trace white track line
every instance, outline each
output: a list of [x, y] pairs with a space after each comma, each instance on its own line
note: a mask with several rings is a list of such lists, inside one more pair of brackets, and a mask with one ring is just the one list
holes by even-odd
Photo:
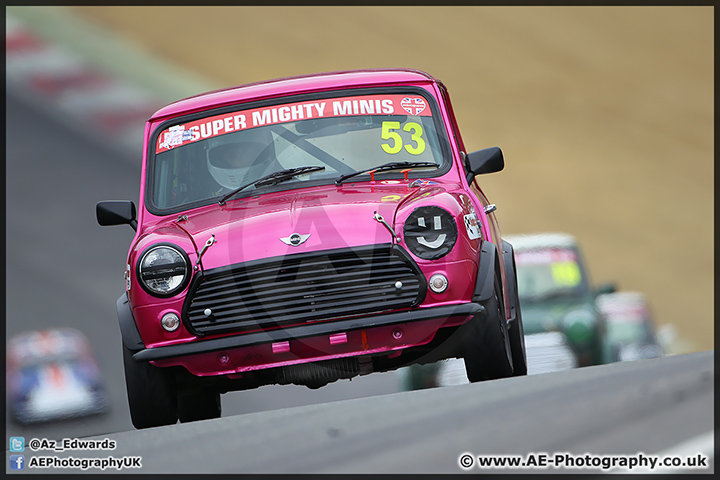
[[9, 89], [65, 123], [76, 125], [78, 130], [108, 145], [125, 150], [140, 151], [142, 142], [142, 134], [145, 122], [164, 102], [141, 86], [135, 85], [99, 69], [75, 52], [61, 45], [48, 43], [15, 17], [6, 16], [6, 78]]

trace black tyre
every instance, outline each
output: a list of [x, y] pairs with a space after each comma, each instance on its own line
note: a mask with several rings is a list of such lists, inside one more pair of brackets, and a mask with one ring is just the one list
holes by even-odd
[[525, 344], [524, 332], [521, 313], [519, 307], [516, 310], [516, 319], [511, 323], [509, 331], [509, 338], [512, 355], [513, 365], [513, 376], [522, 376], [527, 375], [527, 360]]
[[123, 357], [128, 400], [132, 422], [136, 429], [140, 429], [174, 424], [178, 421], [177, 406], [177, 392], [174, 374], [172, 370], [156, 367], [146, 362], [138, 362], [132, 358], [133, 352], [123, 345]]
[[204, 390], [189, 390], [187, 391], [181, 391], [178, 396], [178, 415], [180, 422], [189, 422], [217, 418], [221, 417], [221, 402], [219, 392]]
[[507, 330], [499, 280], [496, 278], [494, 295], [483, 303], [486, 313], [478, 315], [469, 322], [467, 331], [464, 340], [464, 359], [468, 380], [474, 382], [509, 377], [513, 375], [513, 362], [509, 340], [509, 335]]
[[[514, 285], [514, 290], [511, 289], [514, 295], [515, 307], [515, 319], [511, 324], [509, 330], [509, 341], [512, 353], [513, 367], [513, 376], [522, 376], [527, 375], [527, 358], [526, 353], [524, 331], [521, 312], [520, 303], [518, 295], [517, 276], [513, 275], [512, 281]], [[516, 273], [514, 257], [512, 263], [512, 271]]]

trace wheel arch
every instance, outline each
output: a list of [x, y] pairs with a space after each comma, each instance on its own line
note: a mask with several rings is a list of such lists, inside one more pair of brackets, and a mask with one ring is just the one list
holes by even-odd
[[488, 300], [494, 293], [494, 279], [496, 272], [500, 272], [498, 255], [497, 254], [497, 247], [491, 242], [483, 240], [481, 246], [479, 260], [478, 270], [475, 287], [472, 299], [473, 302], [483, 302]]
[[517, 317], [517, 312], [519, 308], [518, 293], [516, 287], [516, 283], [514, 280], [516, 277], [516, 271], [514, 257], [514, 249], [512, 245], [505, 240], [502, 240], [503, 262], [504, 262], [508, 296], [511, 309], [510, 315], [511, 317], [510, 321], [513, 322]]
[[127, 294], [125, 293], [118, 298], [116, 305], [119, 325], [123, 344], [129, 349], [133, 351], [143, 350], [145, 346], [141, 338], [136, 324], [134, 318]]

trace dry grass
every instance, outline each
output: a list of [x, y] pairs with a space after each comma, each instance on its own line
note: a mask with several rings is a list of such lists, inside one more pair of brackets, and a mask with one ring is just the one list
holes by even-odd
[[73, 11], [114, 29], [151, 52], [203, 73], [227, 86], [282, 76], [352, 68], [408, 66], [425, 70], [441, 79], [450, 90], [465, 140], [471, 150], [500, 145], [506, 154], [506, 170], [483, 180], [485, 193], [497, 204], [503, 232], [564, 231], [576, 235], [584, 248], [595, 282], [615, 280], [622, 289], [642, 291], [648, 296], [659, 324], [673, 324], [690, 343], [686, 350], [713, 349], [713, 244], [713, 87], [713, 7], [169, 7], [76, 7]]

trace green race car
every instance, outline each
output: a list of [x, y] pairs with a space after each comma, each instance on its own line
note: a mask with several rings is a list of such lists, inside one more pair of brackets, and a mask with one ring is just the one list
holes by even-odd
[[[615, 286], [611, 282], [592, 289], [586, 266], [576, 239], [572, 235], [561, 233], [535, 233], [530, 234], [502, 236], [513, 246], [516, 269], [520, 309], [522, 314], [527, 355], [528, 374], [543, 373], [556, 370], [615, 362], [621, 360], [620, 355], [623, 350], [613, 338], [610, 325], [598, 301], [615, 292]], [[456, 375], [450, 375], [451, 379], [447, 380], [449, 369], [454, 374], [457, 365], [440, 362], [408, 367], [400, 373], [400, 387], [405, 390], [413, 390], [453, 384]], [[566, 358], [574, 354], [574, 359]]]
[[585, 263], [576, 240], [572, 235], [561, 233], [539, 233], [525, 235], [507, 236], [508, 240], [514, 247], [517, 272], [518, 290], [523, 318], [525, 335], [554, 331], [562, 332], [576, 355], [578, 366], [595, 365], [617, 361], [616, 351], [606, 339], [607, 326], [605, 318], [596, 303], [597, 295], [615, 292], [615, 284], [604, 284], [597, 288], [592, 288]]

